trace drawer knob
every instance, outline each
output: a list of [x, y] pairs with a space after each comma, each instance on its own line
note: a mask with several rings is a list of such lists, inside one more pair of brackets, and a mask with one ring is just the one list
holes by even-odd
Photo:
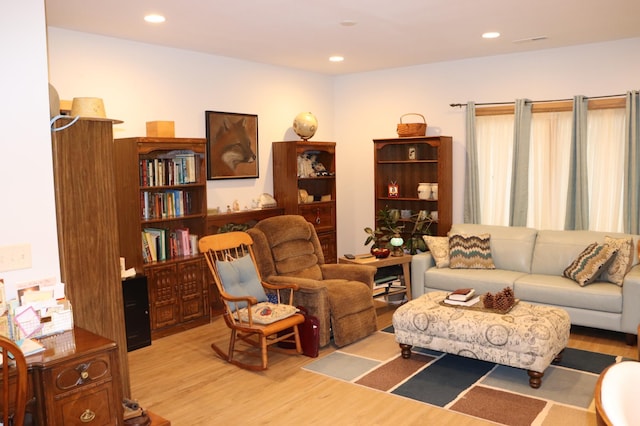
[[90, 422], [94, 420], [96, 416], [94, 412], [88, 409], [87, 409], [81, 414], [80, 419], [80, 421], [84, 423], [86, 423]]
[[82, 371], [80, 374], [80, 375], [83, 380], [87, 380], [89, 377], [89, 373], [86, 371]]

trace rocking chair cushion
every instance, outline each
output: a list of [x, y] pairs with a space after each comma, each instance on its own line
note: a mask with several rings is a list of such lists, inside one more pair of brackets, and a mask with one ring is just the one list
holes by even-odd
[[[229, 261], [216, 261], [216, 265], [223, 288], [229, 294], [233, 296], [252, 296], [256, 298], [258, 302], [266, 302], [268, 299], [263, 287], [259, 279], [253, 262], [251, 256], [245, 255], [244, 257]], [[246, 308], [247, 305], [244, 301], [237, 304], [238, 308]], [[233, 312], [235, 304], [230, 304]]]
[[[293, 315], [299, 311], [295, 306], [286, 304], [276, 304], [269, 302], [263, 302], [251, 307], [252, 317], [254, 323], [266, 325], [283, 319]], [[238, 309], [235, 315], [237, 319], [246, 322], [248, 321], [248, 308]]]

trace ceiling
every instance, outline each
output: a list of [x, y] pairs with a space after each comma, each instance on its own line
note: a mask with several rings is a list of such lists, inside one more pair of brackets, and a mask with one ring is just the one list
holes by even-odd
[[[49, 26], [154, 44], [332, 75], [362, 72], [390, 68], [615, 40], [640, 36], [640, 1], [634, 0], [353, 0], [45, 0], [47, 21]], [[166, 17], [166, 23], [150, 24], [143, 21], [143, 16], [150, 13], [160, 13]], [[481, 34], [488, 31], [499, 31], [502, 37], [488, 40], [481, 38]], [[340, 63], [330, 63], [328, 57], [341, 54], [346, 59]]]

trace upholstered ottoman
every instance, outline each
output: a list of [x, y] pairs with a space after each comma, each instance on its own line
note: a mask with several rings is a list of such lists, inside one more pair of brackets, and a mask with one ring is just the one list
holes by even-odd
[[392, 317], [396, 340], [400, 345], [403, 358], [409, 358], [412, 346], [435, 350], [528, 370], [530, 387], [539, 388], [545, 370], [552, 362], [560, 359], [561, 353], [568, 343], [570, 328], [570, 317], [564, 309], [518, 302], [506, 315], [461, 307], [444, 306], [440, 303], [446, 296], [447, 292], [430, 292], [399, 307]]

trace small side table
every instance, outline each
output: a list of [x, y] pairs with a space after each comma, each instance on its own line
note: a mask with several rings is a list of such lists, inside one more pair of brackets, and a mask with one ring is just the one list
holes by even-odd
[[412, 298], [411, 294], [410, 265], [412, 258], [412, 256], [408, 254], [404, 254], [403, 256], [388, 256], [387, 258], [381, 259], [372, 258], [370, 254], [361, 254], [355, 256], [355, 259], [348, 259], [343, 256], [338, 259], [338, 263], [347, 264], [361, 264], [370, 265], [379, 268], [397, 265], [402, 265], [402, 271], [405, 287], [404, 291], [408, 302]]

